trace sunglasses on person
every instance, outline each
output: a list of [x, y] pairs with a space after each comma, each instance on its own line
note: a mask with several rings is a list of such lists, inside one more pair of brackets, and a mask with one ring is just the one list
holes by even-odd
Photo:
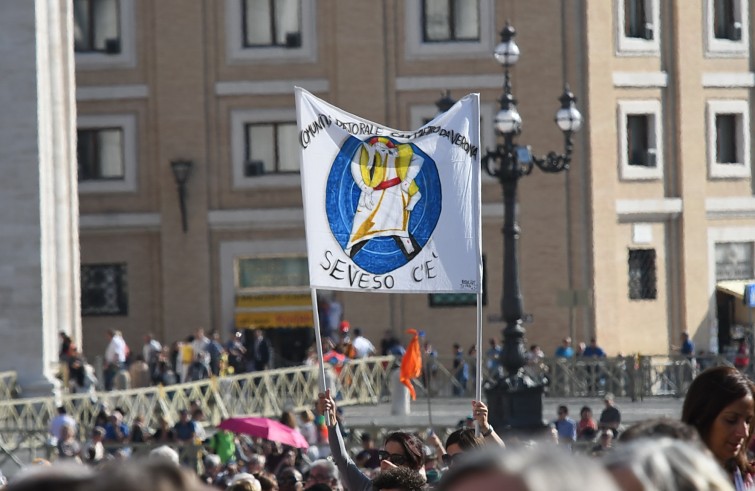
[[450, 467], [455, 462], [456, 462], [462, 453], [460, 452], [461, 453], [451, 454], [443, 454], [442, 459], [443, 462], [445, 466]]
[[385, 460], [390, 462], [398, 466], [402, 466], [406, 464], [407, 460], [406, 456], [399, 454], [392, 454], [384, 450], [380, 450], [378, 453], [378, 456], [381, 461]]

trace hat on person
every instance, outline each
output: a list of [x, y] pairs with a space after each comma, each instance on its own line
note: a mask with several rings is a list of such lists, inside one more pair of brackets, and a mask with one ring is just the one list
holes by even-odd
[[341, 322], [339, 328], [341, 332], [348, 332], [350, 328], [350, 324], [349, 322], [344, 320], [344, 321]]

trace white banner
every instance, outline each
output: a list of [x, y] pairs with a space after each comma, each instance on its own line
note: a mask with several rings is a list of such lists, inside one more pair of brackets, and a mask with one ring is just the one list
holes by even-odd
[[296, 88], [296, 99], [310, 282], [313, 287], [324, 289], [391, 292], [456, 292], [477, 293], [481, 291], [481, 257], [479, 99], [477, 94], [467, 95], [446, 112], [415, 131], [399, 131], [359, 118], [321, 100], [301, 88]]

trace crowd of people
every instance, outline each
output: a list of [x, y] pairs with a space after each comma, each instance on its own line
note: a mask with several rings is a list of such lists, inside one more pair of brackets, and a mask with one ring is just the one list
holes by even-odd
[[[26, 469], [8, 483], [8, 491], [47, 489], [73, 490], [169, 490], [220, 489], [254, 491], [373, 491], [387, 490], [418, 491], [484, 491], [497, 489], [518, 491], [587, 490], [739, 491], [755, 489], [755, 466], [752, 462], [755, 421], [755, 385], [737, 368], [723, 366], [705, 370], [693, 380], [686, 395], [680, 419], [650, 419], [626, 428], [621, 426], [621, 415], [609, 395], [597, 423], [589, 407], [581, 408], [579, 422], [570, 418], [567, 406], [561, 406], [550, 430], [524, 438], [521, 433], [505, 432], [503, 440], [489, 423], [486, 404], [472, 400], [471, 417], [444, 439], [430, 431], [424, 434], [400, 431], [389, 433], [377, 448], [371, 434], [360, 435], [361, 448], [347, 449], [348, 428], [329, 390], [319, 395], [312, 409], [297, 415], [285, 412], [280, 421], [306, 438], [310, 449], [298, 449], [255, 438], [220, 431], [204, 439], [203, 471], [193, 473], [182, 467], [181, 456], [167, 445], [153, 449], [149, 462], [138, 462], [118, 454], [107, 456], [106, 444], [101, 460], [90, 460], [104, 440], [125, 438], [127, 431], [116, 411], [110, 412], [106, 425], [92, 434], [93, 443], [73, 457], [66, 456], [70, 434], [76, 431], [75, 422], [62, 412], [51, 425], [51, 431], [59, 432], [59, 460], [84, 462], [70, 468], [40, 463]], [[187, 411], [172, 430], [175, 438], [201, 438], [178, 427], [192, 418]], [[577, 445], [581, 440], [594, 443], [586, 449]]]
[[[145, 335], [140, 349], [131, 350], [120, 331], [107, 330], [107, 344], [103, 357], [102, 374], [98, 377], [95, 368], [65, 332], [59, 332], [60, 360], [65, 370], [64, 377], [71, 392], [85, 392], [95, 390], [120, 390], [158, 385], [168, 385], [206, 379], [212, 376], [221, 376], [265, 370], [273, 367], [275, 352], [271, 343], [266, 337], [262, 329], [235, 330], [228, 341], [222, 342], [220, 334], [216, 331], [206, 334], [204, 328], [198, 328], [184, 339], [168, 344], [163, 344], [152, 334]], [[338, 370], [349, 360], [380, 354], [402, 356], [405, 349], [399, 340], [390, 330], [380, 342], [380, 352], [358, 327], [352, 329], [349, 322], [344, 320], [339, 323], [339, 329], [323, 339], [324, 359]], [[317, 354], [313, 345], [309, 350], [303, 364], [308, 365], [319, 363]], [[290, 354], [284, 351], [277, 354], [284, 358]]]
[[69, 336], [63, 332], [59, 333], [60, 343], [60, 359], [66, 370], [65, 376], [70, 392], [84, 392], [100, 388], [106, 390], [148, 387], [152, 385], [168, 385], [205, 379], [210, 377], [264, 370], [271, 367], [273, 352], [271, 344], [260, 329], [244, 332], [237, 329], [226, 343], [222, 343], [219, 332], [213, 331], [208, 337], [203, 328], [198, 328], [194, 333], [169, 345], [163, 345], [151, 333], [144, 336], [143, 344], [139, 350], [132, 350], [118, 330], [107, 330], [108, 342], [103, 356], [102, 381], [98, 380], [94, 367], [77, 347]]

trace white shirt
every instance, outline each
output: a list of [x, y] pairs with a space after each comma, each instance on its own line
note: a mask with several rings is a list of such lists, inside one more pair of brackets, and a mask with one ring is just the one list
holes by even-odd
[[49, 430], [52, 436], [59, 440], [61, 431], [64, 426], [71, 426], [76, 432], [77, 425], [76, 421], [68, 414], [58, 414], [51, 421]]
[[115, 335], [111, 340], [106, 349], [105, 356], [106, 362], [113, 364], [124, 363], [126, 359], [126, 344], [121, 336]]
[[158, 353], [163, 349], [161, 345], [157, 340], [153, 339], [143, 345], [143, 357], [145, 361], [149, 364], [153, 359], [156, 355]]
[[357, 358], [363, 358], [375, 352], [375, 348], [371, 342], [365, 337], [360, 335], [354, 339], [353, 344], [354, 350], [355, 348]]
[[[92, 462], [99, 462], [104, 458], [105, 454], [105, 450], [102, 442], [95, 442], [91, 440], [85, 445], [82, 454], [85, 460]], [[90, 461], [90, 449], [93, 449], [93, 457]]]

